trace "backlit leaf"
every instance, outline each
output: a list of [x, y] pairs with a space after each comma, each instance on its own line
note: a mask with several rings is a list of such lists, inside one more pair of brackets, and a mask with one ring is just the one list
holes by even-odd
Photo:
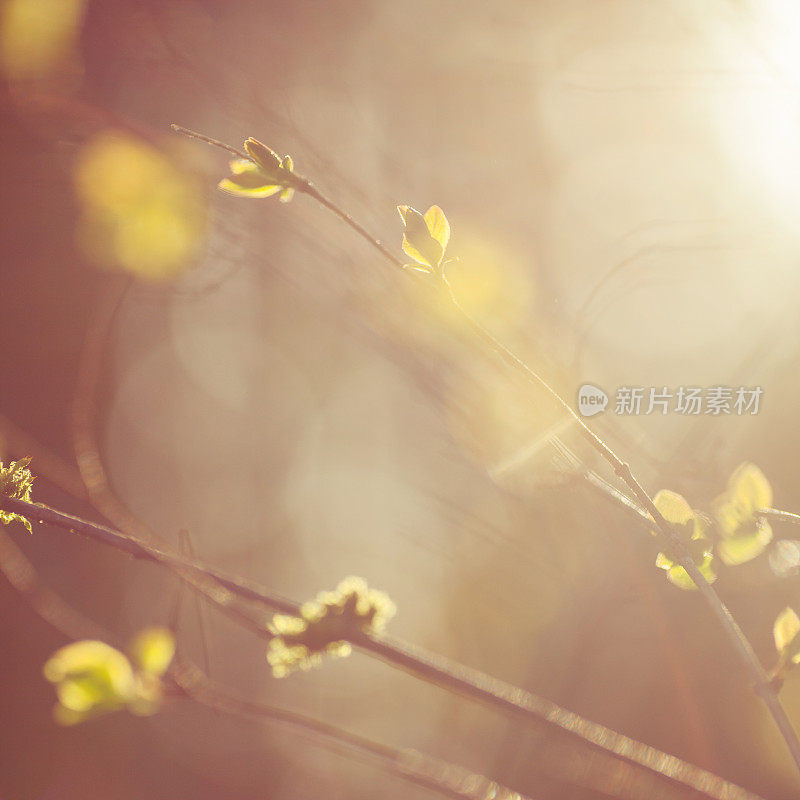
[[729, 482], [729, 495], [731, 500], [747, 510], [752, 511], [771, 507], [773, 500], [772, 488], [762, 471], [753, 463], [745, 462], [735, 470]]
[[[406, 254], [425, 267], [429, 267], [432, 271], [438, 269], [444, 254], [444, 248], [439, 240], [433, 237], [425, 216], [408, 205], [400, 205], [398, 211], [404, 224], [402, 248]], [[441, 222], [436, 219], [440, 236], [445, 236]], [[449, 226], [446, 234], [449, 238]], [[435, 219], [433, 214], [430, 219]]]
[[439, 206], [435, 205], [429, 208], [424, 216], [425, 221], [431, 236], [441, 245], [443, 252], [447, 248], [450, 236], [450, 225], [442, 209]]
[[784, 653], [788, 647], [794, 645], [795, 649], [800, 643], [798, 640], [798, 633], [800, 633], [800, 619], [794, 610], [787, 606], [778, 616], [774, 622], [773, 631], [774, 640], [776, 648], [779, 653]]
[[228, 193], [236, 196], [251, 197], [268, 197], [281, 191], [282, 187], [277, 185], [263, 184], [264, 176], [260, 176], [260, 181], [256, 186], [247, 185], [250, 180], [242, 180], [243, 176], [233, 176], [235, 177], [225, 178], [218, 183], [218, 188]]
[[268, 176], [272, 177], [282, 166], [280, 157], [270, 148], [261, 142], [251, 137], [249, 137], [244, 144], [245, 151], [264, 172]]
[[248, 139], [245, 143], [245, 149], [252, 159], [236, 159], [230, 162], [231, 175], [218, 183], [218, 188], [234, 196], [257, 198], [268, 197], [280, 192], [280, 200], [285, 203], [293, 198], [295, 187], [301, 184], [293, 173], [293, 160], [288, 154], [282, 161], [271, 149], [254, 139]]
[[175, 654], [176, 646], [174, 636], [168, 629], [160, 627], [149, 627], [139, 632], [130, 645], [130, 652], [134, 662], [140, 670], [159, 676], [163, 675], [168, 668]]
[[[668, 569], [667, 576], [668, 580], [679, 588], [689, 591], [694, 590], [697, 588], [694, 582], [683, 567], [676, 565]], [[698, 568], [701, 573], [706, 579], [708, 583], [713, 583], [717, 577], [713, 569], [711, 556], [708, 556], [702, 563], [698, 564]]]
[[772, 539], [772, 531], [770, 525], [756, 514], [758, 510], [771, 507], [773, 499], [771, 486], [761, 470], [754, 464], [745, 462], [736, 469], [729, 480], [727, 490], [713, 502], [713, 510], [722, 539], [717, 545], [717, 551], [724, 563], [731, 565], [743, 564], [759, 556], [765, 549]]
[[654, 504], [665, 520], [676, 528], [679, 534], [687, 542], [697, 535], [695, 513], [684, 497], [678, 493], [668, 490], [660, 490], [653, 499]]
[[755, 525], [751, 526], [747, 532], [721, 539], [717, 542], [716, 549], [721, 560], [727, 565], [733, 566], [747, 563], [762, 554], [771, 541], [773, 536], [772, 528], [766, 521], [760, 521]]
[[67, 645], [56, 652], [44, 665], [44, 676], [51, 682], [56, 684], [56, 690], [62, 714], [57, 708], [56, 717], [62, 723], [73, 724], [91, 713], [114, 710], [125, 705], [135, 692], [135, 677], [131, 664], [121, 652], [101, 641], [85, 640]]

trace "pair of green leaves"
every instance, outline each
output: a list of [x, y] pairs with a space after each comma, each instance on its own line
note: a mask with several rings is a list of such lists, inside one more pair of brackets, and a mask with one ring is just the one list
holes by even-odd
[[[230, 161], [231, 175], [219, 182], [218, 188], [236, 196], [251, 197], [268, 197], [278, 193], [281, 201], [286, 202], [292, 199], [295, 190], [309, 184], [294, 173], [294, 165], [291, 156], [287, 155], [282, 159], [271, 148], [251, 137], [244, 142], [244, 149], [248, 157]], [[423, 214], [408, 205], [399, 205], [398, 210], [404, 225], [402, 248], [414, 261], [405, 267], [428, 273], [440, 272], [450, 235], [450, 225], [440, 206], [433, 205]]]
[[730, 479], [726, 491], [713, 502], [713, 511], [720, 537], [715, 550], [726, 565], [739, 565], [754, 559], [763, 552], [772, 540], [773, 532], [768, 522], [760, 517], [757, 511], [772, 507], [773, 497], [772, 488], [763, 473], [754, 463], [744, 463], [735, 470]]
[[424, 215], [408, 205], [401, 205], [397, 208], [404, 225], [402, 248], [405, 253], [414, 260], [413, 264], [406, 265], [406, 267], [427, 273], [440, 272], [444, 256], [450, 237], [450, 225], [442, 209], [435, 205], [430, 207]]
[[165, 628], [151, 627], [143, 630], [135, 637], [129, 648], [130, 658], [120, 651], [102, 641], [84, 640], [72, 643], [58, 650], [44, 665], [45, 678], [56, 686], [58, 702], [54, 709], [55, 720], [62, 724], [72, 725], [98, 715], [125, 708], [136, 715], [150, 715], [158, 710], [162, 697], [161, 678], [169, 667], [175, 652], [175, 641], [171, 632]]
[[306, 670], [321, 663], [323, 653], [335, 657], [345, 657], [351, 653], [350, 639], [355, 631], [373, 634], [382, 632], [395, 611], [395, 606], [385, 593], [369, 588], [362, 578], [348, 577], [333, 591], [321, 592], [316, 599], [302, 605], [299, 616], [275, 615], [271, 627], [274, 636], [270, 641], [267, 657], [275, 677], [283, 677], [298, 669]]
[[[674, 529], [686, 546], [695, 564], [709, 583], [713, 583], [716, 577], [713, 567], [713, 559], [712, 542], [709, 536], [709, 523], [702, 515], [694, 511], [682, 495], [668, 490], [661, 490], [654, 498], [654, 504], [663, 517]], [[677, 563], [677, 556], [667, 548], [657, 555], [656, 566], [666, 571], [667, 578], [675, 585], [688, 591], [697, 588], [684, 567]]]
[[800, 618], [792, 608], [787, 607], [776, 618], [773, 628], [774, 643], [779, 654], [778, 663], [773, 671], [776, 676], [781, 677], [787, 670], [795, 667], [800, 664]]
[[236, 159], [230, 162], [231, 175], [219, 182], [218, 188], [236, 196], [255, 197], [268, 197], [278, 193], [281, 202], [289, 202], [302, 182], [294, 173], [294, 165], [291, 156], [287, 155], [282, 159], [266, 145], [251, 137], [245, 141], [244, 147], [249, 159]]
[[[772, 530], [768, 523], [759, 516], [758, 511], [771, 507], [773, 495], [770, 484], [760, 469], [754, 464], [747, 462], [740, 465], [732, 474], [725, 492], [712, 503], [713, 520], [692, 509], [683, 496], [668, 490], [662, 490], [653, 498], [656, 508], [685, 543], [695, 564], [710, 583], [717, 579], [713, 568], [714, 550], [724, 564], [731, 566], [743, 564], [755, 558], [762, 553], [772, 539]], [[666, 549], [657, 555], [656, 566], [665, 570], [670, 581], [681, 588], [690, 590], [696, 587], [684, 568], [677, 563], [676, 555]], [[711, 542], [716, 533], [716, 543]]]
[[[31, 494], [34, 478], [28, 467], [31, 462], [31, 457], [26, 458], [10, 463], [7, 468], [0, 461], [0, 495], [27, 502], [31, 502]], [[29, 520], [18, 514], [0, 509], [0, 523], [7, 525], [15, 521], [21, 522], [27, 529], [32, 534], [32, 528]]]

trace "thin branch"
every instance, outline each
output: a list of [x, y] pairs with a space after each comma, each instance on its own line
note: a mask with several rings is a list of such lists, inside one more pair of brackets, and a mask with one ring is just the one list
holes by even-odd
[[90, 620], [71, 606], [56, 593], [42, 584], [32, 563], [0, 525], [0, 570], [14, 590], [33, 609], [35, 613], [56, 631], [69, 639], [93, 638], [111, 642], [110, 636], [94, 622]]
[[187, 558], [140, 540], [130, 535], [48, 507], [41, 504], [27, 503], [0, 495], [0, 507], [9, 510], [17, 508], [22, 510], [22, 515], [31, 521], [47, 523], [112, 547], [131, 556], [164, 566], [201, 593], [215, 606], [246, 628], [259, 635], [264, 635], [267, 621], [255, 617], [253, 611], [242, 602], [249, 600], [285, 613], [298, 613], [299, 605], [274, 596], [268, 596], [255, 585], [237, 577], [230, 577], [193, 559]]
[[[206, 627], [204, 609], [200, 593], [194, 592], [194, 605], [199, 634], [202, 657], [203, 669], [206, 675], [210, 675], [210, 650]], [[170, 628], [176, 632], [179, 626], [183, 607], [183, 598], [185, 586], [185, 582], [179, 582], [170, 618]], [[188, 556], [192, 559], [196, 559], [196, 553], [192, 544], [190, 535], [188, 530], [183, 529], [178, 532], [178, 548], [181, 556]]]
[[[529, 692], [410, 644], [387, 638], [369, 636], [353, 631], [351, 642], [363, 651], [424, 680], [507, 713], [511, 712], [530, 723], [552, 726], [581, 741], [597, 754], [643, 768], [652, 774], [680, 784], [719, 800], [753, 800], [754, 795], [704, 770], [581, 717]], [[265, 620], [259, 621], [233, 600], [247, 601], [263, 608], [294, 615], [300, 614], [300, 604], [274, 595], [257, 584], [236, 576], [231, 576], [197, 561], [137, 540], [129, 535], [44, 506], [0, 496], [0, 507], [24, 516], [31, 521], [43, 522], [80, 534], [131, 555], [158, 564], [171, 570], [257, 635], [267, 639], [273, 638]], [[599, 774], [593, 774], [587, 769], [585, 784], [594, 788], [603, 775], [602, 767], [598, 766]], [[632, 799], [641, 796], [634, 793], [619, 796]], [[631, 779], [631, 788], [637, 782]]]
[[395, 266], [401, 269], [405, 266], [403, 261], [397, 258], [381, 241], [374, 237], [359, 223], [353, 217], [324, 195], [320, 191], [311, 181], [301, 177], [302, 183], [298, 190], [304, 192], [317, 201], [343, 221]]
[[[605, 441], [594, 432], [553, 387], [466, 311], [460, 304], [445, 277], [441, 274], [441, 284], [479, 341], [503, 363], [532, 383], [544, 389], [555, 403], [565, 412], [589, 444], [610, 466], [618, 477], [627, 485], [642, 508], [651, 518], [655, 526], [664, 537], [675, 554], [677, 563], [684, 568], [701, 593], [724, 630], [730, 643], [777, 726], [799, 773], [800, 769], [800, 740], [782, 706], [765, 670], [759, 661], [749, 641], [711, 585], [695, 563], [687, 546], [654, 505], [653, 500], [634, 475], [629, 465], [618, 456]], [[401, 262], [376, 238], [337, 205], [324, 196], [307, 179], [298, 177], [305, 186], [304, 191], [343, 221], [360, 236], [368, 241], [395, 266], [403, 266]]]
[[236, 156], [241, 159], [251, 160], [249, 155], [242, 151], [221, 141], [197, 132], [175, 124], [171, 124], [170, 127], [174, 132], [179, 133], [190, 138], [196, 139], [213, 146], [224, 150]]
[[[695, 580], [695, 583], [703, 593], [722, 626], [754, 681], [754, 690], [767, 707], [787, 746], [796, 765], [800, 763], [800, 746], [797, 739], [797, 734], [777, 695], [775, 684], [770, 675], [761, 665], [749, 641], [726, 606], [708, 583], [704, 585]], [[582, 476], [587, 483], [618, 504], [624, 499], [630, 514], [638, 517], [640, 522], [652, 528], [652, 522], [642, 509], [600, 480], [588, 473]], [[759, 516], [800, 524], [800, 515], [769, 509], [757, 512]]]
[[800, 515], [786, 511], [774, 509], [762, 509], [757, 511], [756, 510], [756, 515], [767, 520], [772, 520], [789, 523], [790, 524], [800, 525]]
[[[328, 747], [344, 757], [354, 760], [368, 759], [385, 772], [450, 797], [462, 800], [529, 800], [523, 796], [506, 788], [483, 776], [415, 750], [399, 749], [377, 743], [365, 737], [353, 734], [313, 718], [255, 703], [240, 697], [213, 681], [193, 665], [178, 661], [169, 668], [168, 678], [181, 695], [199, 704], [224, 713], [268, 719], [297, 728], [320, 745]], [[61, 635], [70, 640], [92, 638], [115, 644], [114, 637], [79, 612], [42, 583], [33, 565], [0, 526], [0, 570], [19, 595], [28, 603], [35, 613]]]
[[96, 430], [98, 388], [102, 374], [111, 330], [124, 301], [133, 284], [133, 278], [128, 276], [118, 281], [112, 281], [101, 297], [90, 318], [80, 355], [78, 370], [70, 417], [73, 446], [80, 475], [87, 495], [94, 508], [117, 528], [146, 541], [158, 541], [157, 535], [122, 502], [112, 490], [98, 444]]
[[37, 474], [44, 476], [57, 487], [78, 500], [87, 500], [87, 493], [79, 473], [74, 466], [47, 448], [39, 441], [19, 427], [0, 412], [0, 447], [19, 459], [29, 455], [37, 465]]
[[[530, 723], [546, 722], [572, 737], [577, 737], [593, 750], [622, 759], [629, 764], [644, 768], [646, 773], [633, 770], [626, 771], [624, 785], [617, 785], [613, 795], [622, 798], [657, 797], [656, 790], [652, 782], [654, 774], [714, 798], [754, 797], [750, 793], [709, 772], [584, 718], [542, 697], [426, 651], [419, 647], [388, 638], [361, 637], [352, 639], [354, 644], [372, 654], [419, 677], [427, 678], [459, 694], [501, 709]], [[572, 781], [597, 790], [602, 777], [596, 774], [585, 776], [582, 781], [579, 775], [572, 775]]]
[[254, 702], [209, 679], [192, 665], [179, 664], [170, 674], [182, 694], [192, 700], [215, 710], [241, 717], [248, 717], [267, 720], [298, 729], [302, 734], [310, 735], [314, 743], [350, 757], [370, 763], [388, 773], [448, 797], [464, 800], [528, 800], [528, 798], [489, 779], [485, 776], [412, 749], [403, 749], [381, 744], [311, 717]]

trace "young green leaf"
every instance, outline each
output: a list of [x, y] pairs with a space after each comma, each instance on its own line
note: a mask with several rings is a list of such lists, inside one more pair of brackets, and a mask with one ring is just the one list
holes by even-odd
[[176, 646], [174, 636], [168, 629], [161, 627], [149, 627], [139, 632], [129, 647], [132, 658], [139, 670], [160, 677], [166, 672], [175, 654]]
[[244, 143], [245, 151], [264, 173], [266, 175], [278, 174], [282, 166], [280, 157], [270, 148], [261, 142], [250, 136]]
[[[795, 650], [800, 646], [800, 642], [797, 638], [800, 631], [800, 619], [796, 613], [792, 608], [788, 607], [782, 610], [774, 622], [773, 632], [776, 649], [779, 653], [783, 653], [789, 647], [793, 645]], [[800, 655], [798, 655], [798, 660], [800, 663]]]
[[438, 205], [433, 205], [425, 212], [424, 219], [431, 236], [440, 244], [443, 252], [445, 251], [449, 243], [450, 233], [450, 225], [442, 209]]
[[255, 139], [250, 138], [243, 144], [249, 159], [236, 159], [230, 162], [231, 175], [219, 182], [218, 188], [236, 196], [261, 198], [280, 193], [278, 198], [283, 202], [289, 202], [292, 198], [296, 188], [303, 183], [294, 173], [293, 159], [288, 154], [282, 159], [267, 146]]
[[350, 577], [340, 583], [335, 591], [319, 593], [316, 599], [302, 605], [300, 616], [275, 615], [271, 627], [274, 636], [270, 641], [267, 658], [275, 677], [283, 677], [298, 669], [306, 670], [321, 663], [323, 654], [338, 657], [348, 656], [352, 649], [349, 640], [355, 630], [372, 634], [382, 632], [387, 622], [395, 614], [395, 607], [391, 600], [382, 592], [369, 588], [363, 579]]
[[739, 466], [734, 472], [730, 480], [730, 492], [734, 499], [742, 505], [754, 511], [759, 509], [771, 507], [773, 500], [773, 494], [771, 486], [764, 474], [755, 464], [746, 462]]
[[[692, 559], [708, 582], [713, 583], [717, 577], [713, 568], [713, 559], [712, 544], [708, 536], [708, 524], [704, 518], [694, 511], [682, 495], [669, 490], [661, 490], [654, 498], [654, 503], [657, 509], [686, 544]], [[668, 580], [683, 590], [692, 590], [697, 588], [685, 568], [678, 564], [673, 553], [663, 551], [658, 553], [655, 564], [659, 568], [665, 570]], [[653, 531], [654, 535], [659, 536], [658, 531]]]
[[[31, 490], [35, 479], [28, 468], [31, 461], [31, 457], [27, 457], [11, 463], [6, 468], [0, 461], [0, 494], [13, 499], [22, 500], [26, 502], [31, 502]], [[31, 534], [32, 528], [29, 520], [18, 514], [0, 509], [0, 523], [7, 525], [15, 521], [22, 523]]]
[[281, 185], [271, 184], [267, 182], [264, 174], [256, 164], [251, 161], [243, 159], [238, 159], [230, 162], [229, 166], [232, 174], [218, 183], [218, 188], [236, 196], [259, 197], [268, 197], [281, 191]]
[[[690, 591], [697, 588], [685, 568], [676, 563], [663, 553], [659, 553], [655, 562], [657, 567], [664, 570], [669, 581], [679, 588]], [[710, 584], [718, 578], [713, 568], [713, 555], [709, 544], [709, 550], [705, 551], [701, 559], [695, 561], [700, 572]]]
[[717, 542], [716, 551], [723, 563], [729, 566], [736, 566], [749, 562], [763, 553], [773, 538], [773, 532], [771, 526], [765, 521], [758, 521], [751, 529], [743, 529], [740, 533], [729, 538], [722, 538]]
[[670, 490], [661, 490], [654, 496], [653, 503], [666, 521], [677, 528], [681, 536], [687, 541], [691, 540], [695, 532], [695, 514], [690, 505], [682, 495]]
[[427, 273], [437, 271], [441, 265], [450, 235], [450, 226], [443, 211], [437, 206], [431, 206], [424, 215], [407, 205], [401, 205], [397, 207], [404, 226], [402, 248], [416, 263], [408, 266]]
[[115, 710], [124, 706], [131, 700], [135, 691], [135, 678], [133, 668], [124, 654], [104, 642], [92, 640], [84, 640], [66, 646], [57, 651], [44, 665], [44, 674], [47, 680], [55, 684], [59, 702], [54, 711], [56, 720], [63, 724], [75, 724], [97, 714]]
[[721, 540], [717, 544], [717, 552], [723, 562], [728, 565], [737, 565], [745, 563], [759, 556], [766, 548], [774, 536], [771, 527], [767, 521], [759, 517], [756, 512], [772, 505], [773, 496], [771, 486], [762, 472], [756, 465], [746, 462], [737, 467], [729, 480], [726, 491], [714, 501], [713, 510]]
[[775, 674], [781, 676], [787, 669], [800, 664], [800, 619], [792, 608], [788, 607], [779, 613], [774, 623], [773, 630], [774, 642], [779, 655], [778, 663], [775, 669]]
[[175, 643], [172, 634], [164, 628], [153, 627], [142, 630], [134, 639], [130, 648], [133, 664], [125, 654], [102, 641], [92, 640], [77, 641], [58, 650], [44, 665], [44, 674], [47, 680], [55, 684], [58, 702], [54, 710], [55, 721], [67, 725], [73, 725], [95, 716], [124, 708], [137, 715], [148, 715], [158, 710], [162, 697], [161, 678], [168, 668], [175, 654]]

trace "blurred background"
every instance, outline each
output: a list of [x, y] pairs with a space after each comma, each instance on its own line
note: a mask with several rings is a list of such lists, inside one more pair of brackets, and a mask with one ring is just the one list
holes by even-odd
[[[399, 607], [390, 632], [508, 680], [641, 741], [682, 757], [771, 799], [797, 796], [792, 765], [733, 654], [698, 595], [674, 588], [654, 566], [656, 545], [615, 508], [572, 479], [551, 439], [556, 433], [581, 461], [604, 471], [551, 402], [491, 363], [447, 309], [426, 307], [409, 282], [325, 210], [302, 195], [289, 204], [232, 198], [214, 188], [227, 169], [225, 153], [171, 133], [175, 122], [238, 146], [251, 134], [275, 148], [400, 255], [399, 203], [442, 206], [452, 225], [450, 279], [465, 308], [545, 375], [570, 402], [586, 381], [614, 394], [619, 386], [762, 386], [761, 410], [754, 416], [600, 415], [593, 422], [653, 492], [669, 486], [705, 508], [740, 461], [754, 460], [771, 480], [779, 509], [800, 510], [796, 476], [800, 266], [800, 7], [789, 1], [570, 0], [503, 3], [207, 0], [7, 0], [1, 5], [0, 458], [34, 456], [35, 500], [175, 543], [184, 528], [200, 558], [300, 601], [354, 573], [388, 593]], [[149, 720], [117, 713], [68, 730], [52, 723], [53, 690], [41, 676], [42, 663], [65, 640], [36, 617], [3, 580], [0, 584], [0, 797], [15, 798], [423, 797], [429, 794], [325, 751], [285, 729], [228, 719], [177, 701]], [[358, 655], [279, 681], [270, 676], [262, 643], [205, 610], [210, 675], [258, 700], [308, 713], [384, 742], [423, 750], [483, 772], [534, 798], [594, 798], [545, 756], [548, 737]], [[21, 528], [8, 531], [54, 589], [122, 640], [145, 625], [167, 623], [178, 587], [167, 574], [42, 527], [31, 537]], [[784, 606], [799, 603], [797, 569], [776, 578], [768, 552], [716, 584], [768, 667], [775, 661], [771, 622]], [[187, 603], [178, 633], [182, 652], [202, 660], [199, 615]], [[788, 681], [782, 693], [791, 716], [800, 723], [800, 683]], [[575, 772], [589, 755], [575, 744]]]

